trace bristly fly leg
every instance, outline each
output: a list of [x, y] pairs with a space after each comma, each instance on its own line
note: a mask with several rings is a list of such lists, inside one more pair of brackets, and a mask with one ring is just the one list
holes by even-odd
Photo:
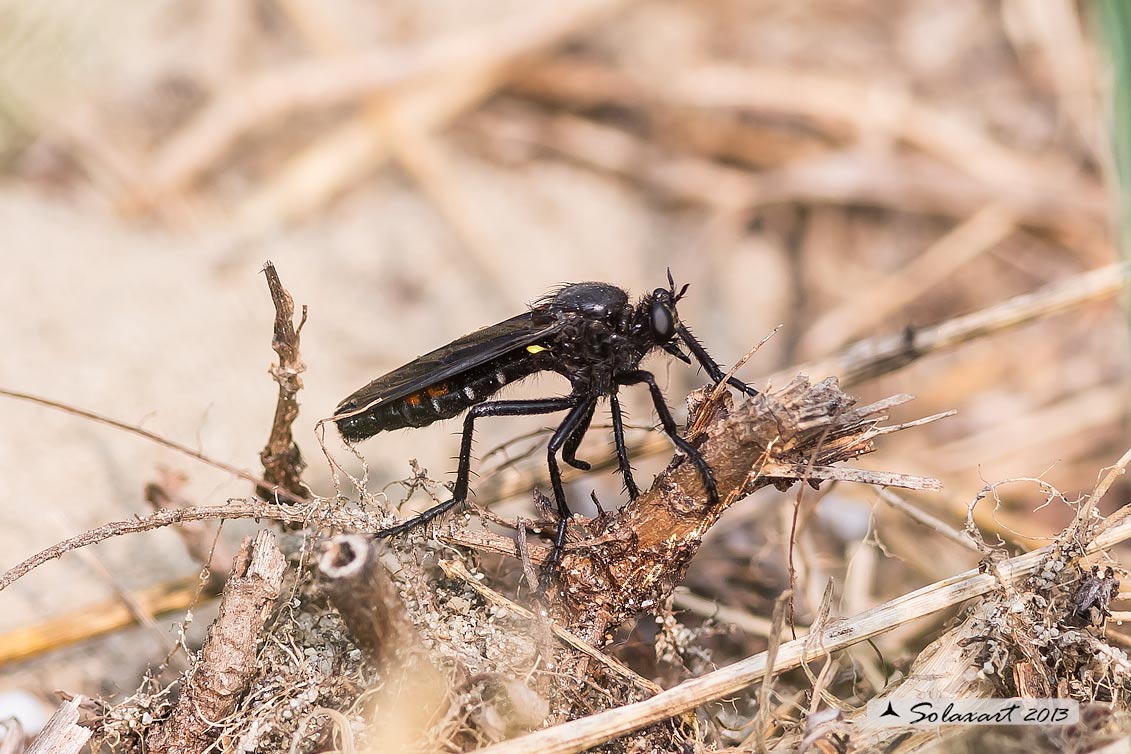
[[[468, 493], [473, 440], [474, 423], [477, 418], [492, 416], [520, 416], [545, 414], [575, 408], [580, 400], [576, 395], [562, 398], [500, 401], [482, 403], [472, 407], [465, 416], [456, 478], [452, 498], [391, 527], [376, 532], [377, 537], [395, 536], [427, 523], [466, 501]], [[559, 511], [564, 505], [564, 499], [559, 498]]]
[[[614, 392], [609, 394], [614, 440], [617, 455], [619, 470], [624, 480], [625, 487], [631, 499], [636, 499], [641, 492], [634, 480], [625, 442], [622, 410], [617, 396]], [[597, 399], [593, 399], [591, 405], [583, 421], [565, 443], [562, 449], [562, 460], [574, 467], [587, 472], [592, 467], [589, 463], [576, 458], [576, 452], [589, 428], [594, 415]]]
[[659, 417], [665, 433], [677, 448], [694, 464], [702, 479], [707, 495], [709, 504], [714, 505], [719, 501], [717, 488], [713, 473], [701, 454], [683, 438], [679, 435], [678, 428], [665, 402], [663, 394], [656, 382], [653, 374], [644, 370], [633, 370], [616, 376], [615, 381], [621, 385], [631, 385], [645, 383], [649, 388], [655, 409]]
[[583, 471], [591, 470], [591, 464], [585, 461], [576, 458], [576, 453], [590, 427], [598, 400], [596, 397], [588, 400], [588, 408], [583, 419], [566, 441], [562, 448], [562, 460], [571, 466]]
[[564, 545], [568, 519], [572, 514], [567, 504], [560, 471], [556, 457], [559, 451], [592, 416], [595, 398], [573, 398], [582, 401], [572, 408], [553, 435], [547, 446], [547, 460], [551, 483], [558, 508], [558, 523], [551, 555], [544, 570], [541, 588], [544, 590], [554, 575], [561, 558]]
[[609, 396], [614, 440], [620, 471], [630, 499], [634, 500], [640, 495], [640, 491], [633, 477], [630, 461], [628, 456], [624, 433], [623, 416], [618, 396], [615, 390]]
[[725, 379], [728, 384], [749, 396], [758, 396], [759, 391], [735, 377], [727, 377], [725, 372], [722, 368], [709, 354], [701, 343], [697, 340], [686, 326], [680, 324], [677, 328], [678, 335], [702, 366], [713, 381], [717, 384]]

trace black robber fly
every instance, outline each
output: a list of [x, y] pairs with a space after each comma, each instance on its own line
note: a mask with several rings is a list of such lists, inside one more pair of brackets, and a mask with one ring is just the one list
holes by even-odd
[[[527, 312], [464, 336], [373, 381], [341, 402], [332, 417], [344, 439], [354, 443], [388, 430], [425, 426], [466, 412], [452, 498], [381, 532], [378, 536], [393, 536], [430, 521], [465, 501], [468, 494], [474, 421], [480, 417], [529, 415], [568, 412], [548, 442], [547, 459], [559, 520], [547, 573], [552, 573], [560, 559], [569, 512], [556, 455], [574, 467], [587, 471], [591, 466], [575, 456], [601, 398], [609, 399], [619, 468], [631, 499], [639, 494], [628, 460], [617, 390], [622, 386], [646, 384], [665, 434], [699, 471], [710, 503], [719, 501], [714, 476], [701, 454], [681, 436], [652, 373], [638, 368], [643, 357], [657, 347], [689, 364], [692, 360], [680, 347], [685, 346], [716, 384], [724, 380], [748, 395], [758, 391], [725, 373], [677, 316], [676, 306], [689, 286], [677, 290], [669, 270], [669, 288], [658, 288], [633, 304], [625, 290], [607, 283], [587, 282], [566, 285], [533, 304]], [[567, 396], [528, 400], [488, 400], [504, 386], [544, 370], [559, 373], [569, 380], [573, 389]]]

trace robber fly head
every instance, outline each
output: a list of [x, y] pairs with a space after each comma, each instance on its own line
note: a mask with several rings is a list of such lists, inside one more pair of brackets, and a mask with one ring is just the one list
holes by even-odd
[[677, 316], [674, 298], [668, 289], [658, 288], [648, 297], [646, 304], [648, 309], [648, 323], [650, 331], [657, 344], [662, 345], [672, 340], [676, 336]]
[[686, 284], [677, 292], [674, 281], [669, 270], [668, 272], [669, 288], [656, 288], [650, 296], [646, 297], [642, 307], [647, 310], [648, 327], [657, 345], [664, 347], [673, 342], [678, 332], [679, 320], [676, 307], [677, 303], [685, 294], [688, 288]]

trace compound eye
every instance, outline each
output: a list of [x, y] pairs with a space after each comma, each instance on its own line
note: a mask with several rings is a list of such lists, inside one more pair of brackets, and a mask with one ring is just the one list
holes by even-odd
[[657, 301], [653, 303], [651, 311], [651, 326], [657, 341], [661, 343], [667, 342], [673, 338], [675, 334], [675, 325], [673, 316], [671, 311], [665, 303]]

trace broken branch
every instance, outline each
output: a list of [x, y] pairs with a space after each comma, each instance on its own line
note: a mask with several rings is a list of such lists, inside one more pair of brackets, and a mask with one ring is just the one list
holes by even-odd
[[233, 713], [258, 668], [257, 652], [265, 635], [263, 629], [272, 605], [281, 592], [287, 561], [276, 544], [274, 534], [261, 530], [254, 540], [245, 539], [225, 587], [218, 617], [211, 625], [198, 662], [188, 677], [183, 691], [172, 713], [147, 740], [148, 751], [172, 754], [196, 754], [209, 746], [217, 731], [216, 724]]
[[293, 325], [294, 309], [293, 299], [283, 286], [274, 265], [268, 260], [264, 269], [275, 310], [274, 331], [272, 346], [279, 358], [279, 363], [269, 370], [279, 387], [276, 409], [268, 442], [260, 454], [264, 469], [264, 477], [271, 485], [257, 487], [257, 494], [266, 500], [274, 500], [274, 488], [280, 487], [298, 499], [309, 499], [312, 493], [301, 478], [306, 465], [292, 434], [292, 426], [300, 410], [296, 397], [302, 386], [301, 374], [307, 367], [302, 361], [299, 346], [300, 332], [308, 314], [304, 305], [299, 326]]

